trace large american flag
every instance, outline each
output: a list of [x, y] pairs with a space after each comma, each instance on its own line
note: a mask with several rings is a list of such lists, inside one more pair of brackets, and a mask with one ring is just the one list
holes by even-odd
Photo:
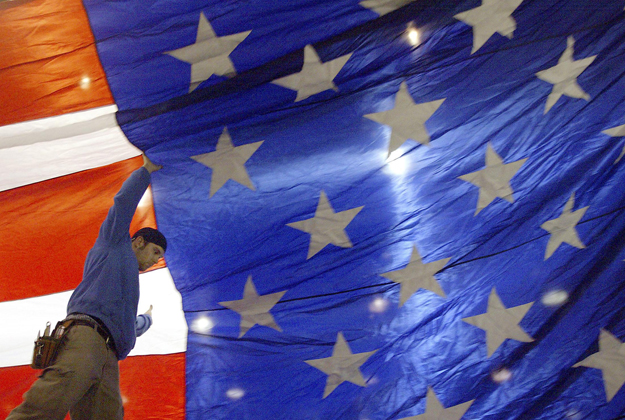
[[625, 415], [625, 160], [625, 0], [518, 0], [422, 1], [390, 0], [188, 1], [14, 0], [0, 2], [0, 214], [0, 309], [5, 337], [0, 342], [0, 413], [8, 414], [37, 376], [27, 365], [37, 330], [63, 317], [68, 296], [80, 280], [83, 261], [119, 185], [140, 162], [140, 150], [161, 165], [132, 226], [156, 225], [169, 239], [166, 263], [141, 276], [141, 311], [154, 304], [154, 325], [120, 367], [127, 419], [343, 419], [366, 420], [433, 419], [617, 419]]

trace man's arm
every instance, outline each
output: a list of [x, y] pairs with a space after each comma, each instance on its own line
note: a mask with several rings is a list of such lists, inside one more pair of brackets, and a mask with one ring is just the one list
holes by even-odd
[[120, 190], [114, 198], [114, 204], [110, 209], [108, 214], [100, 229], [99, 239], [111, 242], [118, 242], [128, 237], [128, 231], [137, 206], [150, 183], [151, 179], [151, 173], [162, 168], [162, 166], [154, 164], [147, 156], [143, 155], [144, 165], [132, 173], [129, 178], [125, 181]]
[[152, 311], [153, 307], [152, 304], [146, 313], [138, 315], [135, 322], [135, 328], [136, 336], [138, 337], [142, 335], [151, 327], [152, 323]]

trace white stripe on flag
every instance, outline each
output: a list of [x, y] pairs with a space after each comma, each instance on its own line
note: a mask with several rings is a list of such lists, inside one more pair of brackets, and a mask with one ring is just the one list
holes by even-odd
[[119, 127], [115, 118], [117, 107], [113, 105], [85, 111], [0, 127], [0, 191], [6, 190], [110, 164], [137, 156], [142, 153], [129, 142]]

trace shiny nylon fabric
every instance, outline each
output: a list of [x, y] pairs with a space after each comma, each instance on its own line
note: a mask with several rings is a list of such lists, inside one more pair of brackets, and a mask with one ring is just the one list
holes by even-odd
[[[129, 139], [165, 168], [152, 176], [158, 226], [168, 239], [167, 263], [182, 297], [188, 325], [207, 315], [215, 325], [209, 332], [190, 331], [186, 361], [187, 419], [400, 419], [424, 414], [429, 386], [445, 408], [473, 400], [463, 419], [615, 419], [625, 412], [625, 389], [607, 401], [601, 370], [572, 366], [596, 352], [601, 328], [625, 341], [625, 291], [623, 287], [624, 163], [618, 160], [624, 139], [602, 132], [625, 123], [625, 24], [622, 1], [525, 1], [512, 13], [517, 26], [511, 39], [495, 34], [472, 55], [473, 31], [453, 15], [479, 6], [479, 2], [416, 2], [381, 17], [352, 1], [300, 2], [187, 2], [183, 3], [85, 2], [104, 69], [120, 112], [117, 118]], [[213, 76], [189, 94], [189, 66], [162, 53], [194, 42], [199, 12], [203, 11], [218, 35], [252, 31], [230, 56], [238, 75], [231, 78]], [[391, 109], [403, 81], [416, 104], [446, 99], [425, 124], [430, 140], [429, 147], [408, 139], [387, 162], [390, 128], [363, 116]], [[353, 54], [334, 80], [338, 91], [327, 90], [295, 103], [294, 91], [268, 82], [301, 69], [304, 45], [313, 44], [323, 62]], [[534, 341], [507, 340], [488, 357], [485, 332], [461, 319], [484, 313], [493, 287], [506, 308], [533, 303], [519, 325]], [[190, 157], [214, 151], [225, 126], [235, 146], [263, 142], [245, 164], [253, 189], [230, 180], [209, 198], [213, 171]], [[345, 229], [353, 247], [328, 246], [307, 259], [310, 235], [286, 225], [313, 217], [323, 190], [336, 213], [363, 206]], [[482, 169], [490, 146], [506, 164], [527, 158], [510, 181], [513, 203], [497, 198], [476, 214], [479, 188], [458, 177]], [[359, 368], [368, 386], [344, 382], [323, 398], [327, 375], [304, 361], [329, 357], [341, 331], [353, 353], [377, 351]], [[536, 73], [556, 65], [566, 48], [568, 36], [574, 37], [574, 60], [597, 56], [576, 81], [589, 98], [561, 97], [547, 112], [545, 103], [554, 86], [536, 77]], [[218, 303], [240, 299], [249, 275], [260, 295], [286, 291], [271, 312], [281, 331], [256, 324], [240, 339], [240, 315]], [[424, 262], [449, 259], [435, 276], [446, 297], [421, 288], [400, 306], [400, 285], [381, 275], [405, 267], [415, 246]], [[585, 248], [563, 243], [546, 258], [550, 233], [540, 226], [560, 215], [572, 196], [571, 212], [588, 207], [575, 229]], [[547, 306], [540, 300], [552, 290], [566, 290], [569, 301], [559, 306]], [[409, 21], [421, 29], [421, 44], [412, 48], [403, 35]], [[513, 376], [499, 385], [491, 375], [504, 366]], [[383, 312], [371, 311], [371, 303], [381, 297], [391, 302]]]
[[[93, 35], [85, 22], [87, 18], [82, 2], [75, 0], [61, 0], [53, 2], [39, 0], [3, 2], [0, 6], [0, 86], [3, 111], [0, 115], [0, 124], [4, 125], [112, 104], [112, 100], [96, 50]], [[81, 89], [79, 81], [86, 73], [91, 76], [92, 84], [90, 90]]]

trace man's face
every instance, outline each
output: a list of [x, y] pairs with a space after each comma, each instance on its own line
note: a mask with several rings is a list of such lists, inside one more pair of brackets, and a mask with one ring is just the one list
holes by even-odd
[[164, 256], [164, 251], [162, 247], [152, 243], [144, 241], [143, 237], [139, 236], [133, 240], [133, 250], [137, 259], [140, 271], [144, 271], [157, 263], [160, 258]]

